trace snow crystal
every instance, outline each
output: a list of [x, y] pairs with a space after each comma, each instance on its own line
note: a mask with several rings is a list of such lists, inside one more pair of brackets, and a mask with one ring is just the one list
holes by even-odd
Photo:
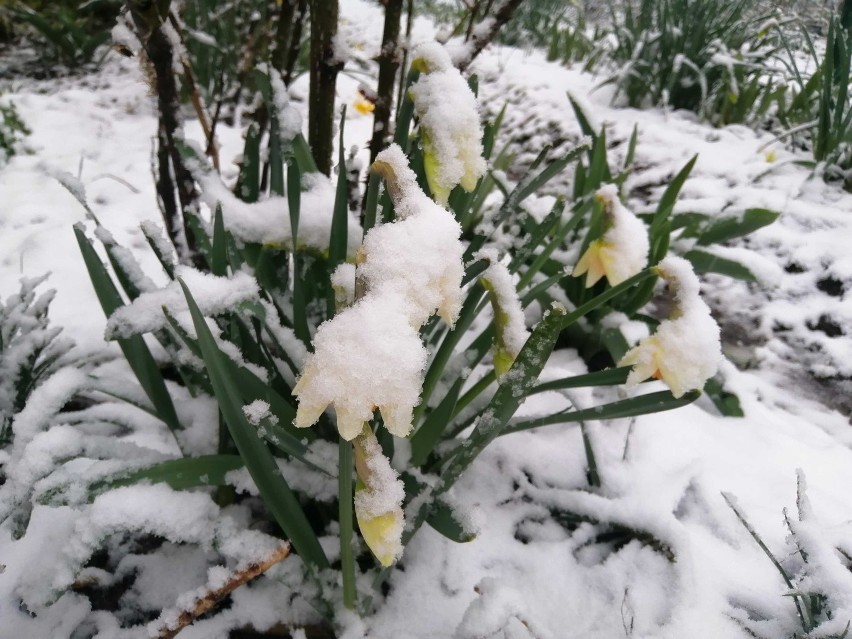
[[[236, 197], [222, 181], [220, 176], [196, 159], [186, 161], [188, 167], [199, 184], [203, 202], [213, 210], [221, 204], [225, 226], [236, 238], [245, 242], [292, 248], [293, 241], [287, 197], [273, 197], [253, 203], [246, 203]], [[320, 173], [306, 173], [302, 178], [297, 248], [308, 248], [323, 252], [328, 250], [335, 198], [335, 186], [328, 177]], [[347, 255], [354, 255], [363, 232], [358, 221], [350, 214], [348, 218], [348, 240]]]
[[660, 276], [668, 282], [673, 291], [675, 307], [670, 317], [662, 321], [654, 334], [642, 340], [621, 359], [619, 366], [634, 366], [627, 379], [627, 386], [631, 387], [652, 376], [659, 376], [669, 385], [675, 397], [680, 397], [688, 390], [702, 388], [707, 379], [715, 374], [721, 358], [721, 351], [719, 327], [713, 319], [705, 302], [699, 296], [699, 282], [689, 262], [680, 257], [670, 256], [663, 260], [657, 267]]
[[312, 425], [329, 404], [334, 404], [342, 437], [350, 440], [361, 432], [363, 423], [371, 419], [375, 406], [380, 409], [387, 428], [398, 436], [406, 436], [410, 430], [413, 408], [419, 401], [420, 387], [427, 354], [418, 334], [404, 311], [405, 301], [400, 296], [365, 297], [320, 326], [314, 338], [314, 353], [309, 357], [302, 375], [294, 390], [300, 401], [295, 424], [301, 428]]
[[356, 517], [363, 537], [373, 553], [383, 565], [387, 566], [393, 563], [403, 551], [401, 540], [404, 527], [404, 518], [401, 506], [405, 496], [403, 484], [385, 456], [375, 436], [368, 428], [364, 433], [355, 440], [355, 465], [360, 482], [356, 488], [354, 502]]
[[429, 42], [416, 46], [414, 53], [414, 66], [425, 72], [409, 90], [421, 125], [425, 167], [430, 189], [438, 202], [446, 203], [451, 190], [459, 183], [466, 191], [472, 191], [486, 168], [481, 140], [482, 134], [476, 98], [459, 71], [454, 67], [446, 50], [436, 42]]

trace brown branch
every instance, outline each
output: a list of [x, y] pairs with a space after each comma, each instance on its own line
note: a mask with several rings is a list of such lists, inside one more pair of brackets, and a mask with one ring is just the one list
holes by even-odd
[[172, 639], [180, 632], [197, 618], [213, 609], [220, 602], [234, 590], [259, 576], [274, 565], [282, 561], [289, 555], [290, 547], [288, 543], [283, 543], [260, 561], [251, 563], [247, 567], [232, 574], [223, 586], [216, 588], [209, 588], [202, 594], [197, 597], [191, 609], [185, 609], [180, 612], [176, 620], [162, 624], [157, 631], [157, 639]]
[[327, 176], [331, 174], [331, 161], [333, 146], [333, 127], [335, 112], [336, 77], [342, 66], [335, 58], [334, 41], [337, 32], [339, 11], [338, 0], [311, 0], [310, 22], [311, 28], [309, 105], [308, 139], [313, 155], [319, 171]]
[[459, 69], [464, 71], [490, 42], [494, 39], [501, 28], [506, 25], [524, 0], [506, 0], [501, 7], [497, 10], [487, 31], [483, 34], [478, 33], [474, 28], [469, 39], [470, 47], [470, 52], [468, 56], [459, 63]]

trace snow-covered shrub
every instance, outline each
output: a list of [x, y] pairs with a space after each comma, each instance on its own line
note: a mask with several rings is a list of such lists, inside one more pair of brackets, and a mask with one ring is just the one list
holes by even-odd
[[62, 328], [49, 328], [48, 310], [55, 293], [51, 290], [37, 297], [36, 289], [48, 276], [22, 280], [20, 292], [0, 302], [0, 449], [12, 442], [12, 422], [14, 417], [24, 409], [34, 390], [57, 370], [58, 362], [70, 349], [73, 343], [70, 339], [59, 338]]

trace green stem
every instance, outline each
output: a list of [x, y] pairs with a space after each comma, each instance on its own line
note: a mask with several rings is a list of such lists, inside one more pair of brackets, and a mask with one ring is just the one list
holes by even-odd
[[339, 488], [338, 492], [339, 508], [340, 545], [341, 568], [343, 583], [343, 602], [346, 609], [355, 610], [357, 596], [355, 582], [355, 560], [352, 543], [353, 533], [353, 483], [352, 479], [353, 461], [353, 448], [351, 443], [341, 438], [339, 442], [339, 471], [338, 480]]

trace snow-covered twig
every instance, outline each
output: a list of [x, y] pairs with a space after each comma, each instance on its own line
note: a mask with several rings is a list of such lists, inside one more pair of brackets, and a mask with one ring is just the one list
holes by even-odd
[[210, 582], [194, 600], [190, 607], [183, 607], [177, 611], [164, 612], [160, 618], [165, 621], [155, 630], [157, 639], [171, 639], [200, 616], [208, 612], [227, 596], [236, 589], [259, 576], [276, 564], [288, 557], [290, 552], [290, 547], [289, 543], [283, 543], [261, 560], [251, 563], [246, 567], [233, 573], [220, 585], [214, 586]]

